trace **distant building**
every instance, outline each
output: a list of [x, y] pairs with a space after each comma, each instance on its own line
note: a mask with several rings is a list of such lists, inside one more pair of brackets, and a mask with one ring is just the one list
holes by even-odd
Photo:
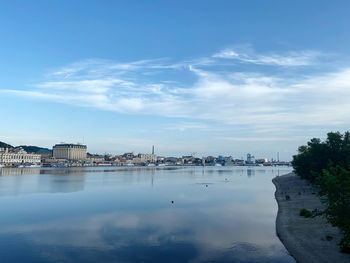
[[129, 152], [131, 153], [125, 153], [121, 156], [127, 160], [131, 160], [135, 157], [133, 152]]
[[223, 156], [219, 155], [217, 159], [216, 160], [216, 164], [219, 164], [223, 166], [224, 164], [225, 166], [225, 159], [227, 159]]
[[264, 158], [262, 159], [256, 159], [256, 163], [259, 164], [263, 164], [268, 162], [268, 159]]
[[134, 164], [132, 160], [126, 160], [126, 163], [124, 163], [128, 166], [134, 166]]
[[206, 160], [207, 163], [214, 162], [216, 161], [216, 158], [213, 156], [208, 156], [207, 155]]
[[230, 155], [229, 157], [225, 157], [225, 158], [224, 162], [225, 166], [233, 166], [234, 165], [234, 161], [232, 157]]
[[86, 161], [91, 163], [95, 163], [96, 164], [105, 162], [105, 157], [103, 155], [93, 154], [87, 153]]
[[247, 155], [247, 159], [246, 163], [249, 164], [254, 164], [255, 162], [255, 157], [249, 153]]
[[143, 162], [142, 161], [140, 157], [134, 157], [132, 160], [132, 161], [135, 165], [139, 165]]
[[163, 156], [157, 156], [157, 162], [164, 162], [165, 161], [165, 157]]
[[86, 145], [74, 144], [56, 144], [53, 148], [53, 157], [58, 159], [77, 160], [85, 160], [87, 155], [87, 147]]
[[152, 153], [150, 154], [141, 154], [140, 156], [142, 164], [143, 163], [156, 163], [157, 161], [157, 156], [155, 155], [154, 146], [152, 146]]
[[17, 148], [12, 151], [9, 151], [8, 148], [0, 148], [0, 164], [8, 165], [17, 164], [37, 164], [41, 163], [41, 156], [38, 154], [29, 154], [21, 148]]
[[157, 156], [154, 154], [141, 154], [141, 162], [144, 163], [155, 163], [157, 160]]
[[41, 149], [35, 153], [40, 155], [42, 159], [50, 158], [54, 155], [53, 154], [52, 150], [42, 149]]
[[239, 165], [237, 166], [244, 165], [245, 165], [246, 161], [245, 163], [245, 160], [239, 159], [235, 159], [234, 161], [234, 165]]
[[164, 164], [171, 165], [176, 165], [180, 164], [178, 165], [182, 164], [181, 159], [182, 158], [172, 157], [166, 157], [164, 161], [166, 163]]
[[181, 160], [182, 164], [193, 164], [195, 160], [196, 159], [192, 156], [182, 156]]
[[212, 166], [210, 165], [215, 165], [216, 163], [216, 158], [213, 156], [209, 156], [205, 157], [205, 163], [203, 164], [208, 165]]

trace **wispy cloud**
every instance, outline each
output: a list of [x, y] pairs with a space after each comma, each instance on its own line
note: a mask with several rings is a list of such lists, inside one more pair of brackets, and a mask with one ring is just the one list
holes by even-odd
[[247, 53], [243, 52], [239, 52], [233, 49], [225, 49], [213, 55], [214, 58], [229, 59], [237, 60], [245, 63], [249, 63], [263, 65], [283, 66], [286, 67], [305, 66], [312, 65], [316, 63], [321, 55], [321, 53], [314, 51], [299, 51], [297, 52], [293, 51], [287, 52], [284, 54], [275, 53], [265, 54], [257, 54], [254, 52]]
[[127, 62], [117, 62], [109, 60], [103, 59], [88, 59], [81, 61], [76, 62], [69, 65], [53, 71], [47, 76], [51, 78], [56, 77], [66, 79], [78, 78], [81, 76], [92, 78], [105, 77], [106, 75], [113, 76], [118, 76], [125, 75], [126, 73], [143, 71], [146, 70], [154, 70], [159, 69], [163, 70], [170, 69], [180, 69], [186, 67], [187, 63], [183, 62], [178, 62], [172, 63], [166, 58], [161, 58], [157, 59], [152, 59], [142, 60]]
[[207, 131], [214, 130], [214, 127], [212, 127], [209, 125], [205, 123], [197, 122], [185, 122], [181, 121], [181, 122], [174, 123], [166, 125], [163, 126], [163, 129], [168, 130], [182, 131], [193, 130], [200, 130]]
[[[227, 49], [211, 56], [175, 62], [167, 58], [135, 61], [124, 63], [96, 59], [77, 62], [57, 70], [47, 75], [43, 81], [25, 90], [0, 89], [1, 94], [47, 100], [127, 114], [142, 114], [191, 119], [191, 121], [184, 121], [165, 127], [169, 129], [187, 130], [191, 129], [212, 130], [209, 120], [232, 127], [239, 125], [251, 130], [276, 130], [282, 127], [294, 127], [344, 125], [350, 123], [350, 67], [336, 68], [329, 72], [319, 72], [316, 68], [312, 70], [313, 62], [317, 60], [320, 52], [316, 51], [291, 51], [284, 54], [277, 53], [271, 54], [241, 53]], [[258, 71], [255, 67], [238, 70], [237, 65], [222, 64], [222, 59], [230, 59], [247, 63], [279, 66], [281, 73], [271, 73], [263, 67]], [[286, 77], [287, 66], [306, 66], [310, 68], [307, 75], [290, 74]], [[154, 74], [142, 74], [149, 72]], [[190, 80], [186, 80], [190, 76]]]
[[297, 137], [227, 137], [221, 138], [219, 139], [228, 141], [253, 142], [263, 142], [286, 141], [304, 141], [310, 138], [303, 136], [299, 136]]

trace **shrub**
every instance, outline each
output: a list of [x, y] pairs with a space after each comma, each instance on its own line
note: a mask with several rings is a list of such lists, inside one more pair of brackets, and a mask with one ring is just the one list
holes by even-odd
[[332, 236], [328, 235], [327, 234], [326, 238], [329, 242], [330, 241], [334, 238]]
[[350, 236], [349, 234], [345, 232], [343, 237], [339, 244], [341, 251], [341, 252], [350, 254]]
[[312, 212], [311, 212], [308, 210], [304, 208], [302, 210], [301, 208], [299, 215], [301, 216], [305, 216], [303, 217], [308, 218], [312, 216]]

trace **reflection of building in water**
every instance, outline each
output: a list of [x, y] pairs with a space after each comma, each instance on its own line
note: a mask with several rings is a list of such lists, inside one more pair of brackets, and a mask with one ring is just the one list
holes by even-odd
[[54, 193], [67, 193], [74, 192], [83, 191], [85, 187], [85, 174], [86, 173], [82, 172], [80, 173], [76, 173], [70, 174], [68, 173], [64, 175], [51, 175], [49, 178], [41, 176], [39, 180], [39, 187], [43, 189], [46, 189], [47, 192]]
[[57, 159], [79, 160], [84, 160], [86, 159], [87, 151], [87, 147], [86, 145], [74, 144], [56, 144], [53, 148], [53, 157]]
[[16, 148], [12, 151], [8, 151], [10, 150], [7, 148], [0, 148], [0, 164], [6, 165], [19, 164], [30, 163], [39, 164], [41, 161], [41, 156], [38, 154], [30, 154], [25, 151], [20, 147]]
[[[23, 176], [22, 178], [16, 178], [19, 180], [9, 180], [14, 183], [12, 185], [8, 185], [7, 192], [11, 194], [28, 193], [67, 193], [74, 192], [83, 191], [85, 186], [85, 178], [86, 170], [68, 169], [46, 169], [48, 170], [37, 168], [0, 168], [0, 176]], [[24, 176], [25, 175], [36, 175], [34, 176]]]
[[247, 169], [247, 173], [248, 177], [254, 176], [255, 174], [255, 170], [253, 169]]
[[36, 169], [37, 168], [4, 168], [0, 169], [0, 176], [18, 175], [23, 175], [36, 174], [40, 174], [40, 168]]

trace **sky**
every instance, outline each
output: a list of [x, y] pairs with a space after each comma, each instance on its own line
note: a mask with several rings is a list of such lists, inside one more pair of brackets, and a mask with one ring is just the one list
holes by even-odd
[[276, 158], [278, 152], [281, 160], [291, 160], [298, 147], [314, 137], [325, 138], [327, 131], [348, 131], [350, 120], [350, 1], [329, 1], [318, 0], [300, 1], [244, 0], [230, 1], [109, 1], [105, 0], [93, 1], [21, 1], [13, 0], [0, 2], [0, 101], [1, 107], [0, 140], [15, 145], [35, 145], [52, 148], [55, 143], [86, 143], [90, 152], [120, 154], [125, 152], [148, 153], [155, 144], [156, 155], [177, 156], [193, 154], [199, 157], [209, 155], [225, 155], [240, 158], [251, 152], [257, 158]]

